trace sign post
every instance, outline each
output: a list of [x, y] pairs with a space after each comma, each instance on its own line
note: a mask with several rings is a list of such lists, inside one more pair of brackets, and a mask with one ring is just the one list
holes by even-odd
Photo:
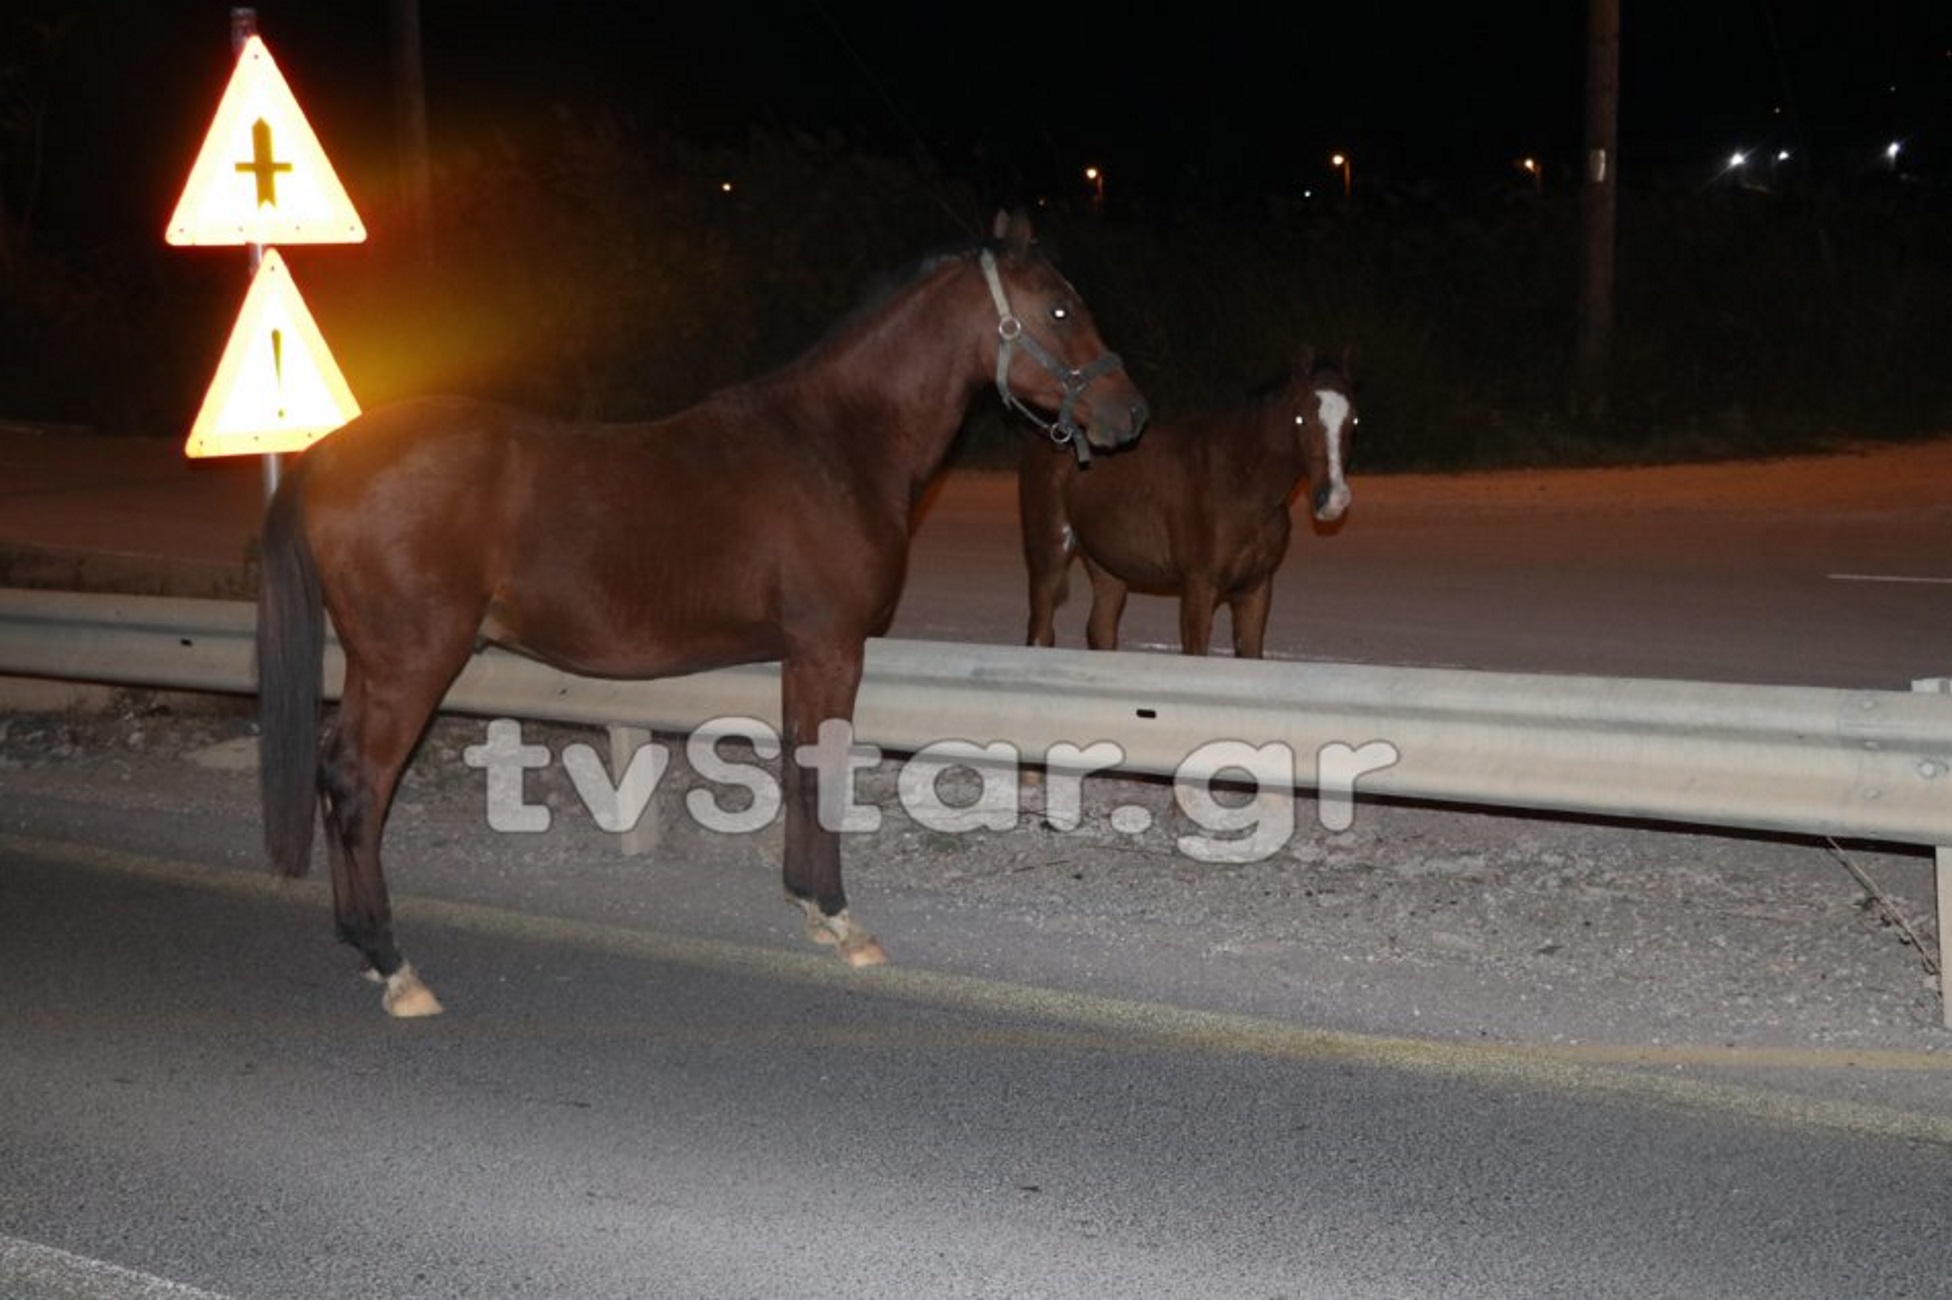
[[258, 31], [254, 9], [233, 8], [230, 33], [237, 63], [165, 233], [168, 243], [179, 246], [240, 245], [247, 247], [251, 286], [185, 449], [189, 457], [258, 454], [264, 458], [266, 498], [277, 488], [280, 453], [302, 450], [360, 413], [358, 406], [274, 245], [364, 242], [364, 226]]

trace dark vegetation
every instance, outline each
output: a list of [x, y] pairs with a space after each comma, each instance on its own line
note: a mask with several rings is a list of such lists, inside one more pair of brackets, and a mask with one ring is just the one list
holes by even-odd
[[[1888, 176], [1771, 192], [1645, 178], [1622, 186], [1613, 360], [1604, 412], [1574, 416], [1569, 398], [1580, 231], [1576, 195], [1524, 183], [1467, 195], [1382, 188], [1255, 206], [1095, 211], [1082, 193], [1038, 210], [1040, 235], [1095, 308], [1102, 329], [1165, 416], [1229, 402], [1285, 366], [1301, 344], [1353, 352], [1364, 411], [1363, 470], [1664, 459], [1778, 453], [1859, 439], [1916, 437], [1952, 429], [1952, 245], [1948, 193]], [[285, 249], [296, 280], [363, 405], [418, 391], [466, 391], [599, 419], [651, 417], [793, 357], [916, 255], [969, 238], [986, 224], [992, 199], [921, 167], [827, 138], [760, 133], [737, 151], [707, 151], [612, 121], [559, 117], [526, 138], [500, 136], [437, 160], [431, 238], [419, 242], [382, 184], [354, 191], [370, 234], [365, 246]], [[242, 250], [176, 250], [153, 247], [77, 247], [34, 228], [17, 169], [0, 203], [0, 417], [182, 438], [195, 413], [245, 287]], [[963, 463], [995, 463], [1030, 432], [980, 403], [958, 448]]]

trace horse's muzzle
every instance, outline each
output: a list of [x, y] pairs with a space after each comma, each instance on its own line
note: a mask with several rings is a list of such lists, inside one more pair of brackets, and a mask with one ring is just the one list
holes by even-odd
[[1324, 523], [1335, 522], [1344, 514], [1352, 500], [1352, 494], [1344, 481], [1337, 479], [1317, 486], [1313, 494], [1311, 504], [1315, 519]]
[[1128, 445], [1139, 437], [1149, 416], [1149, 405], [1137, 388], [1128, 381], [1104, 394], [1090, 393], [1089, 417], [1085, 425], [1087, 436], [1092, 446], [1104, 449], [1114, 449]]

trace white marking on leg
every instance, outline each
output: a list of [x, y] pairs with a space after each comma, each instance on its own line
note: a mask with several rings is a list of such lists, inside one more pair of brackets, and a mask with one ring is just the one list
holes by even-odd
[[822, 912], [814, 900], [795, 898], [795, 902], [805, 911], [807, 936], [818, 945], [835, 947], [846, 964], [857, 967], [880, 964], [886, 961], [885, 951], [871, 933], [853, 921], [846, 909], [830, 916]]
[[415, 1018], [439, 1015], [445, 1010], [430, 989], [418, 978], [410, 964], [404, 963], [392, 974], [384, 979], [383, 1008], [396, 1018]]

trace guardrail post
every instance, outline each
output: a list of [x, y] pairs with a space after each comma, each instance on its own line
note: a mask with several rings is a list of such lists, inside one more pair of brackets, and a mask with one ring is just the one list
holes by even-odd
[[[1952, 977], [1952, 845], [1935, 845], [1936, 887], [1936, 921], [1938, 933], [1938, 965], [1943, 1025], [1952, 1030], [1952, 998], [1947, 997], [1948, 979]], [[1914, 692], [1952, 694], [1952, 678], [1928, 678], [1915, 680], [1912, 684]]]
[[[618, 834], [619, 849], [624, 856], [641, 856], [654, 852], [662, 839], [655, 797], [646, 803], [636, 823]], [[643, 727], [621, 724], [608, 724], [607, 729], [610, 745], [610, 765], [614, 780], [621, 782], [623, 774], [629, 771], [633, 756], [652, 739], [651, 731]]]
[[1952, 969], [1952, 932], [1948, 932], [1948, 920], [1952, 918], [1952, 846], [1936, 846], [1936, 885], [1939, 938], [1939, 974], [1943, 1025], [1952, 1030], [1952, 1003], [1946, 996], [1948, 969]]

